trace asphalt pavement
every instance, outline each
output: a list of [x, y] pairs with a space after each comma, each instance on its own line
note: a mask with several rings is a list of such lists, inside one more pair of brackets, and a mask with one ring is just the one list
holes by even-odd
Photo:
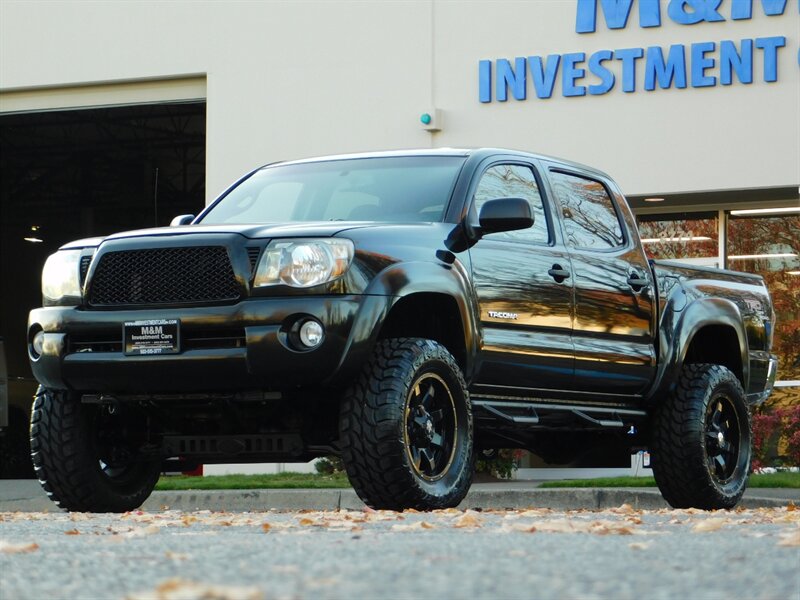
[[[593, 510], [611, 508], [626, 504], [638, 509], [659, 509], [668, 507], [657, 488], [539, 488], [540, 482], [513, 481], [474, 484], [459, 509], [515, 509], [533, 507], [544, 507], [561, 510], [589, 509]], [[176, 510], [244, 511], [279, 510], [328, 510], [347, 509], [360, 510], [365, 507], [352, 489], [275, 489], [271, 490], [169, 491], [155, 491], [142, 507], [145, 511]], [[55, 511], [59, 510], [48, 498], [36, 480], [0, 480], [0, 511]], [[784, 507], [790, 502], [800, 505], [800, 489], [773, 489], [757, 488], [747, 490], [740, 506], [744, 508]]]
[[640, 510], [623, 506], [602, 511], [510, 510], [410, 512], [370, 511], [276, 511], [235, 513], [167, 511], [96, 515], [77, 513], [0, 513], [0, 597], [4, 600], [106, 600], [285, 600], [362, 598], [421, 599], [562, 599], [675, 600], [800, 599], [800, 510], [785, 507], [709, 513], [695, 510]]

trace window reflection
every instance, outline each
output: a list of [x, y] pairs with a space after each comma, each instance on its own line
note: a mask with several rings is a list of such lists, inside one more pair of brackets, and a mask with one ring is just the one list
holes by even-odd
[[475, 212], [480, 215], [480, 210], [486, 201], [501, 198], [521, 198], [528, 201], [534, 220], [533, 226], [527, 229], [497, 233], [486, 235], [487, 239], [494, 239], [524, 241], [539, 243], [547, 243], [549, 239], [548, 229], [541, 196], [535, 176], [530, 168], [519, 165], [497, 165], [489, 168], [482, 176], [475, 193]]
[[623, 242], [622, 229], [612, 201], [603, 185], [598, 182], [580, 177], [557, 172], [551, 172], [551, 180], [554, 185], [554, 192], [561, 205], [568, 244], [572, 247], [584, 249], [609, 249], [621, 246]]
[[[779, 356], [778, 380], [791, 381], [800, 380], [800, 215], [746, 216], [728, 216], [726, 250], [728, 267], [736, 270], [759, 274], [763, 277], [771, 294], [776, 316], [773, 352]], [[789, 388], [777, 387], [769, 403], [783, 406], [800, 403], [800, 387]]]
[[656, 259], [677, 260], [689, 263], [719, 266], [718, 261], [719, 244], [718, 213], [692, 214], [679, 213], [668, 215], [647, 215], [638, 217], [640, 236], [648, 257]]

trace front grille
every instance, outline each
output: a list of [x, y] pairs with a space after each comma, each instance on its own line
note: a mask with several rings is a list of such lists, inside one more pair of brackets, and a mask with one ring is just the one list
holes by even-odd
[[254, 274], [256, 269], [261, 250], [261, 247], [247, 247], [248, 258], [249, 258], [251, 269], [251, 274]]
[[189, 247], [112, 251], [102, 255], [90, 282], [89, 303], [96, 306], [121, 305], [139, 305], [225, 301], [234, 300], [240, 298], [240, 288], [232, 268], [226, 248], [219, 246], [206, 247]]
[[85, 282], [86, 276], [88, 272], [89, 267], [93, 257], [92, 255], [85, 255], [81, 256], [79, 264], [80, 282], [81, 286]]

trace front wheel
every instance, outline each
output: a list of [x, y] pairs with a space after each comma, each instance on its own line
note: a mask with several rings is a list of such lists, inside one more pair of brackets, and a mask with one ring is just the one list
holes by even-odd
[[668, 503], [675, 508], [730, 509], [736, 506], [745, 491], [751, 456], [751, 423], [742, 386], [732, 372], [723, 366], [707, 364], [691, 364], [685, 366], [674, 391], [657, 410], [653, 424], [652, 453], [652, 467], [657, 484]]
[[123, 414], [108, 407], [82, 404], [78, 398], [66, 392], [39, 388], [35, 396], [31, 418], [31, 446], [33, 462], [38, 479], [50, 498], [64, 510], [84, 512], [125, 512], [139, 507], [151, 493], [159, 477], [161, 464], [159, 458], [139, 453], [147, 427], [139, 415]]
[[473, 470], [473, 429], [470, 403], [463, 375], [448, 350], [435, 341], [415, 338], [399, 338], [379, 341], [373, 356], [361, 376], [343, 399], [340, 417], [340, 437], [343, 461], [350, 481], [360, 498], [372, 508], [399, 510], [407, 508], [426, 510], [453, 507], [460, 503], [470, 487]]

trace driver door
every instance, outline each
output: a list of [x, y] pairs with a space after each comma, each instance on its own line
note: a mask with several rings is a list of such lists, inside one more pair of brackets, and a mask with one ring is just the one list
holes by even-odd
[[570, 258], [554, 228], [552, 216], [534, 164], [515, 161], [490, 164], [482, 173], [474, 190], [474, 215], [478, 214], [483, 203], [494, 198], [514, 197], [529, 200], [535, 224], [527, 229], [486, 235], [470, 250], [473, 281], [478, 298], [482, 331], [482, 346], [477, 373], [473, 387], [476, 394], [496, 394], [529, 397], [539, 396], [542, 391], [566, 390], [572, 387], [574, 376], [574, 353], [571, 336], [573, 317], [573, 290]]

